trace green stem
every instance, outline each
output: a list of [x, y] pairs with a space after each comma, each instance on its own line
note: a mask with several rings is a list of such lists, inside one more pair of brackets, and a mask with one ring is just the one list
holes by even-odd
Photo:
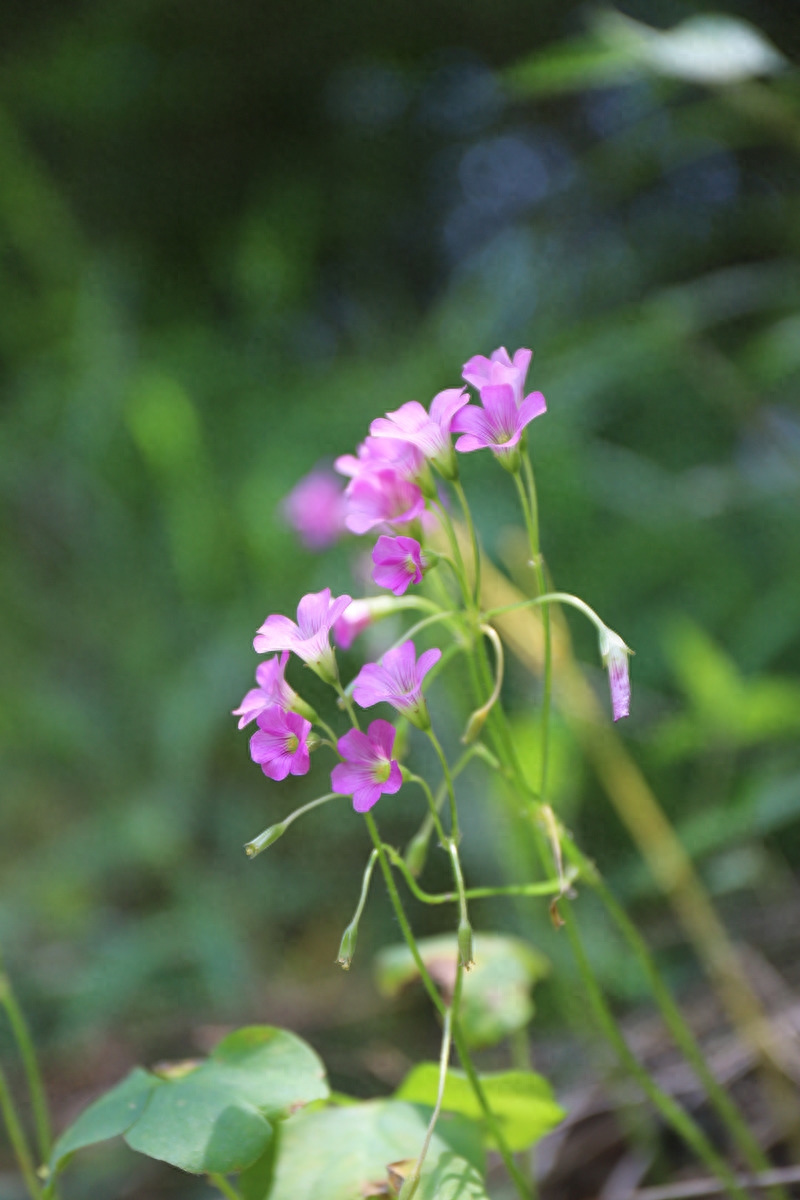
[[340, 682], [337, 680], [335, 686], [341, 702], [344, 707], [353, 726], [357, 731], [360, 727], [351, 697], [341, 686]]
[[[552, 685], [552, 642], [549, 605], [544, 605], [542, 616], [542, 624], [544, 647], [542, 707], [541, 718], [541, 746], [539, 795], [542, 802], [546, 799], [549, 758], [549, 727]], [[535, 571], [538, 593], [543, 596], [547, 591], [539, 542], [538, 511], [532, 467], [527, 459], [526, 474], [529, 480], [530, 500], [526, 495], [519, 471], [513, 475], [524, 516], [530, 545], [532, 565]]]
[[[365, 813], [365, 819], [376, 850], [378, 854], [388, 893], [404, 938], [413, 958], [424, 987], [438, 1013], [444, 1018], [447, 1012], [447, 1007], [441, 997], [424, 963], [399, 896], [384, 847], [380, 839], [374, 819], [370, 813]], [[473, 1063], [459, 1021], [453, 1020], [453, 1039], [464, 1069], [487, 1124], [495, 1140], [504, 1163], [522, 1200], [530, 1200], [529, 1192], [507, 1144], [498, 1122], [489, 1105]]]
[[459, 542], [452, 520], [446, 508], [437, 502], [433, 502], [438, 511], [452, 550], [456, 569], [456, 574], [466, 608], [470, 610], [473, 604], [472, 596], [469, 588], [464, 561]]
[[42, 1191], [36, 1173], [30, 1149], [17, 1113], [4, 1070], [0, 1069], [0, 1109], [16, 1159], [30, 1196], [34, 1200], [42, 1200]]
[[283, 820], [272, 825], [245, 845], [245, 852], [249, 858], [253, 858], [266, 849], [281, 837], [293, 822], [306, 813], [321, 805], [339, 797], [342, 794], [333, 792], [324, 795], [295, 810]]
[[210, 1182], [229, 1200], [242, 1200], [240, 1193], [235, 1189], [223, 1175], [219, 1174], [213, 1174], [209, 1175]]
[[460, 1000], [462, 969], [458, 967], [457, 980], [452, 1004], [445, 1014], [439, 1064], [439, 1077], [436, 1102], [429, 1123], [423, 1144], [412, 1173], [406, 1180], [401, 1189], [399, 1200], [412, 1200], [419, 1184], [421, 1172], [441, 1110], [445, 1088], [450, 1055], [452, 1035], [452, 1019]]
[[433, 729], [429, 728], [427, 732], [429, 739], [434, 747], [441, 764], [450, 802], [451, 826], [450, 836], [457, 843], [460, 839], [459, 826], [457, 808], [452, 778], [445, 754]]
[[38, 1152], [42, 1162], [46, 1162], [50, 1153], [52, 1135], [46, 1094], [33, 1042], [24, 1016], [15, 996], [9, 977], [0, 968], [0, 999], [6, 1011], [23, 1064], [29, 1091], [37, 1137]]
[[590, 965], [576, 927], [576, 923], [570, 902], [563, 900], [563, 919], [585, 991], [593, 1008], [599, 1025], [628, 1071], [664, 1118], [693, 1150], [697, 1156], [722, 1183], [727, 1194], [739, 1200], [748, 1200], [747, 1194], [737, 1181], [729, 1166], [717, 1153], [697, 1123], [675, 1100], [658, 1086], [630, 1049], [613, 1017]]
[[481, 614], [484, 619], [488, 620], [500, 615], [530, 607], [541, 605], [548, 605], [556, 602], [569, 605], [581, 611], [595, 626], [599, 632], [605, 632], [608, 628], [596, 612], [591, 607], [578, 597], [568, 593], [560, 592], [546, 592], [532, 598], [488, 610]]
[[409, 772], [404, 772], [408, 781], [417, 784], [423, 791], [426, 797], [429, 809], [428, 816], [432, 825], [436, 830], [442, 845], [446, 844], [447, 838], [439, 816], [438, 807], [428, 784], [423, 778]]
[[473, 579], [473, 591], [476, 608], [480, 608], [481, 586], [481, 556], [476, 532], [465, 493], [460, 480], [453, 480], [453, 487], [458, 497], [467, 527], [472, 549], [474, 570]]
[[[560, 880], [548, 880], [543, 882], [493, 887], [489, 886], [464, 889], [464, 895], [467, 900], [506, 896], [521, 896], [540, 897], [558, 894], [563, 888]], [[421, 889], [402, 856], [391, 846], [384, 844], [384, 848], [393, 866], [400, 870], [411, 892], [420, 902], [430, 905], [458, 902], [460, 897], [457, 891], [432, 894]]]
[[[596, 893], [627, 942], [645, 975], [662, 1016], [677, 1045], [694, 1070], [706, 1090], [709, 1100], [727, 1127], [747, 1164], [756, 1172], [770, 1170], [771, 1164], [744, 1120], [738, 1108], [710, 1070], [701, 1049], [659, 972], [645, 941], [592, 862], [586, 858], [570, 837], [561, 829], [561, 838], [566, 856], [578, 869], [581, 877]], [[786, 1200], [786, 1193], [781, 1189], [775, 1193]]]

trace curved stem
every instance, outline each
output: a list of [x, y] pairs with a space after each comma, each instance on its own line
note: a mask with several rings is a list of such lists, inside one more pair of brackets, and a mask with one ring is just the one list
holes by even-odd
[[[595, 866], [562, 829], [560, 835], [566, 857], [575, 864], [581, 878], [595, 891], [630, 947], [648, 982], [659, 1009], [676, 1044], [692, 1067], [706, 1090], [709, 1100], [729, 1130], [746, 1162], [754, 1171], [768, 1171], [771, 1165], [758, 1142], [751, 1132], [737, 1106], [716, 1078], [707, 1063], [702, 1051], [658, 970], [646, 942]], [[775, 1194], [786, 1196], [782, 1189]]]
[[[542, 624], [544, 647], [541, 736], [540, 781], [539, 792], [542, 802], [546, 798], [549, 757], [549, 725], [552, 684], [552, 642], [549, 605], [543, 607]], [[526, 494], [519, 471], [515, 472], [513, 476], [522, 508], [527, 530], [531, 552], [531, 560], [535, 573], [539, 595], [545, 594], [547, 590], [539, 544], [538, 511], [532, 469], [528, 460], [526, 471], [530, 483], [531, 493], [530, 503]]]
[[45, 1163], [49, 1157], [52, 1137], [49, 1113], [45, 1090], [32, 1038], [23, 1013], [16, 998], [9, 978], [2, 969], [0, 960], [0, 1001], [5, 1009], [22, 1061], [28, 1086], [36, 1131], [39, 1157]]
[[456, 574], [466, 608], [471, 609], [473, 602], [467, 579], [466, 571], [460, 544], [450, 515], [445, 507], [437, 501], [433, 502], [438, 511], [452, 550], [456, 570]]
[[457, 843], [460, 839], [457, 808], [452, 778], [445, 754], [433, 729], [429, 727], [427, 731], [429, 739], [434, 747], [441, 764], [450, 802], [451, 824], [450, 835]]
[[[521, 896], [540, 897], [560, 894], [562, 890], [562, 880], [549, 880], [542, 882], [514, 885], [488, 886], [464, 889], [464, 895], [467, 900], [506, 896]], [[393, 866], [400, 870], [411, 892], [420, 902], [430, 905], [458, 902], [460, 898], [457, 891], [441, 893], [428, 893], [421, 888], [412, 874], [402, 856], [391, 846], [384, 844], [384, 848]]]
[[341, 702], [347, 713], [352, 725], [357, 731], [360, 727], [351, 697], [341, 686], [340, 682], [337, 680], [335, 686]]
[[422, 789], [425, 794], [429, 809], [428, 815], [433, 826], [436, 830], [442, 845], [446, 844], [447, 838], [439, 816], [438, 807], [428, 784], [423, 778], [409, 772], [407, 774], [408, 781], [416, 784]]
[[340, 796], [340, 793], [331, 792], [320, 797], [295, 810], [283, 820], [272, 825], [245, 845], [245, 852], [249, 858], [253, 858], [266, 849], [281, 837], [295, 820], [307, 812]]
[[458, 497], [464, 517], [471, 543], [473, 559], [473, 592], [476, 608], [480, 608], [481, 586], [481, 556], [476, 532], [465, 493], [460, 480], [456, 479], [452, 483]]
[[453, 1011], [457, 1009], [457, 1002], [460, 997], [461, 970], [459, 969], [453, 1002], [445, 1014], [439, 1064], [439, 1077], [436, 1102], [429, 1122], [424, 1141], [412, 1173], [403, 1184], [400, 1194], [399, 1200], [412, 1200], [418, 1186], [421, 1172], [441, 1110], [445, 1088], [450, 1055]]
[[208, 1177], [210, 1182], [229, 1200], [242, 1200], [240, 1194], [229, 1182], [222, 1174], [210, 1174]]
[[701, 1160], [717, 1177], [724, 1186], [726, 1193], [737, 1200], [748, 1200], [747, 1193], [738, 1183], [728, 1164], [720, 1157], [698, 1124], [675, 1100], [658, 1086], [630, 1049], [613, 1017], [589, 963], [582, 943], [578, 935], [571, 905], [566, 899], [563, 904], [564, 922], [583, 985], [601, 1028], [628, 1071], [661, 1114], [673, 1127]]
[[[482, 1112], [484, 1118], [497, 1144], [499, 1152], [517, 1190], [521, 1200], [530, 1200], [530, 1192], [515, 1162], [496, 1117], [492, 1111], [471, 1058], [469, 1050], [458, 1020], [453, 1020], [453, 1039], [464, 1069]], [[373, 818], [368, 812], [365, 819], [378, 855], [392, 905], [405, 940], [411, 953], [423, 984], [437, 1011], [444, 1019], [447, 1009], [423, 961], [405, 912], [393, 878], [390, 865]]]
[[12, 1095], [4, 1071], [0, 1067], [0, 1112], [5, 1123], [9, 1139], [31, 1200], [41, 1200], [43, 1194], [36, 1173], [31, 1152], [15, 1107]]
[[595, 626], [601, 634], [608, 628], [599, 616], [591, 607], [578, 597], [568, 593], [560, 592], [544, 592], [544, 593], [522, 601], [492, 609], [482, 613], [482, 617], [487, 620], [506, 613], [525, 608], [541, 605], [548, 605], [556, 602], [569, 605], [581, 611]]

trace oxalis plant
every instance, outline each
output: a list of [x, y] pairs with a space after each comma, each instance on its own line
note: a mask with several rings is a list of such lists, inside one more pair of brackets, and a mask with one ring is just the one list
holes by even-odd
[[[569, 941], [587, 1003], [627, 1071], [659, 1112], [733, 1198], [746, 1195], [726, 1161], [691, 1115], [663, 1090], [631, 1053], [590, 964], [574, 909], [581, 886], [595, 891], [647, 978], [665, 1023], [702, 1084], [741, 1161], [758, 1172], [770, 1166], [733, 1101], [715, 1080], [634, 925], [548, 804], [548, 768], [553, 662], [551, 608], [568, 605], [594, 624], [608, 675], [614, 721], [630, 712], [629, 647], [584, 600], [549, 585], [540, 547], [537, 491], [528, 448], [528, 426], [547, 411], [541, 392], [524, 393], [531, 352], [499, 350], [464, 365], [465, 386], [439, 392], [427, 410], [415, 400], [373, 421], [365, 442], [335, 465], [349, 480], [343, 493], [326, 472], [312, 472], [286, 500], [286, 516], [311, 548], [325, 547], [343, 530], [372, 538], [372, 580], [382, 592], [359, 600], [325, 590], [301, 598], [295, 619], [271, 614], [256, 633], [257, 683], [235, 711], [241, 729], [255, 722], [250, 755], [273, 782], [311, 771], [311, 756], [334, 758], [327, 790], [246, 844], [252, 859], [276, 842], [294, 822], [322, 805], [350, 798], [372, 841], [353, 918], [342, 936], [337, 962], [349, 969], [375, 869], [379, 869], [405, 943], [379, 955], [379, 979], [388, 992], [420, 979], [442, 1023], [439, 1061], [416, 1065], [391, 1099], [361, 1102], [330, 1092], [323, 1064], [312, 1049], [291, 1032], [259, 1025], [226, 1036], [206, 1059], [137, 1069], [93, 1105], [52, 1146], [46, 1102], [30, 1038], [7, 979], [0, 976], [0, 993], [26, 1069], [36, 1127], [36, 1152], [32, 1150], [4, 1076], [0, 1073], [0, 1110], [32, 1200], [56, 1196], [61, 1172], [79, 1149], [120, 1135], [135, 1151], [207, 1178], [222, 1195], [243, 1200], [354, 1200], [366, 1196], [451, 1200], [486, 1197], [486, 1151], [498, 1153], [520, 1200], [536, 1192], [528, 1150], [565, 1117], [546, 1080], [528, 1069], [480, 1073], [472, 1053], [524, 1027], [531, 1013], [526, 990], [542, 970], [542, 958], [523, 942], [488, 931], [472, 932], [470, 900], [509, 894], [548, 904], [552, 921]], [[502, 887], [467, 886], [461, 862], [458, 779], [478, 760], [495, 773], [529, 823], [540, 859], [541, 877]], [[487, 605], [479, 543], [459, 473], [459, 455], [488, 450], [516, 493], [528, 538], [534, 596], [500, 607]], [[527, 779], [501, 697], [504, 667], [503, 616], [527, 608], [538, 612], [543, 664], [536, 787]], [[426, 697], [427, 687], [459, 656], [466, 661], [474, 707], [462, 735], [463, 753], [453, 762], [444, 751]], [[368, 625], [391, 614], [410, 620], [408, 613], [421, 614], [375, 662], [367, 662], [349, 682], [342, 679], [333, 643], [347, 650]], [[375, 808], [403, 790], [425, 811], [419, 829], [403, 853], [382, 839]], [[332, 690], [345, 732], [336, 732], [285, 680], [290, 655], [295, 655]], [[451, 934], [417, 940], [401, 893], [405, 890], [417, 902], [452, 911]], [[452, 874], [452, 890], [432, 894], [420, 884], [433, 841], [446, 853]], [[431, 744], [438, 777], [429, 780], [403, 763], [411, 725]], [[368, 712], [380, 704], [395, 712], [394, 722]], [[498, 1013], [495, 995], [504, 990], [513, 1001]]]

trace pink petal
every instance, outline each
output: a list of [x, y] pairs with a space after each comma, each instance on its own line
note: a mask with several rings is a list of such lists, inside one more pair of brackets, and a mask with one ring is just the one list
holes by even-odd
[[390, 722], [379, 718], [371, 723], [368, 730], [368, 736], [373, 745], [377, 747], [385, 758], [391, 759], [396, 735], [395, 727]]
[[389, 778], [381, 785], [383, 793], [390, 794], [394, 794], [399, 791], [402, 786], [403, 781], [401, 769], [399, 765], [396, 761], [392, 761], [390, 769]]
[[324, 627], [328, 613], [331, 597], [330, 588], [326, 588], [318, 593], [310, 593], [305, 595], [298, 604], [297, 613], [297, 622], [302, 640], [307, 640], [315, 635]]
[[440, 427], [443, 432], [448, 433], [451, 428], [451, 422], [456, 413], [469, 403], [469, 397], [464, 388], [445, 389], [436, 395], [431, 403], [430, 416]]
[[540, 415], [544, 414], [547, 410], [545, 398], [541, 392], [535, 392], [528, 395], [522, 402], [519, 409], [518, 417], [519, 427], [523, 428], [528, 425], [531, 421]]
[[380, 785], [372, 784], [356, 789], [353, 794], [353, 805], [355, 812], [364, 813], [370, 810], [377, 802], [382, 794]]
[[416, 668], [417, 680], [421, 681], [432, 667], [437, 663], [442, 656], [442, 651], [438, 648], [431, 648], [420, 655]]
[[300, 632], [296, 624], [287, 617], [282, 615], [270, 615], [259, 629], [254, 639], [253, 645], [257, 653], [266, 653], [290, 649], [298, 637]]

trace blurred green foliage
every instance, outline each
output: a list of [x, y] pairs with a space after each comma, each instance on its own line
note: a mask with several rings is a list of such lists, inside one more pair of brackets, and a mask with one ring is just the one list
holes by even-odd
[[[717, 893], [787, 904], [800, 853], [800, 532], [800, 89], [794, 4], [727, 6], [763, 29], [762, 62], [722, 81], [664, 67], [663, 44], [617, 14], [586, 21], [580, 6], [501, 0], [489, 7], [454, 4], [169, 5], [162, 0], [77, 0], [8, 10], [0, 69], [0, 353], [3, 392], [2, 489], [0, 940], [41, 1037], [73, 1074], [110, 1083], [133, 1061], [187, 1048], [187, 1025], [266, 1019], [292, 1024], [324, 1047], [335, 1085], [373, 1093], [388, 1086], [360, 1050], [391, 1035], [391, 1020], [368, 989], [369, 952], [393, 934], [378, 888], [363, 923], [353, 979], [333, 978], [335, 950], [357, 895], [367, 838], [346, 804], [325, 806], [254, 864], [240, 850], [247, 838], [320, 790], [312, 778], [272, 785], [253, 767], [229, 713], [252, 682], [251, 635], [269, 611], [292, 612], [302, 591], [349, 588], [361, 548], [352, 543], [316, 558], [300, 550], [276, 513], [280, 499], [314, 462], [351, 449], [373, 416], [456, 383], [463, 360], [501, 344], [535, 346], [533, 377], [550, 406], [533, 439], [548, 563], [558, 584], [586, 597], [636, 650], [630, 745]], [[660, 911], [650, 884], [566, 731], [558, 729], [556, 767], [570, 824], [642, 916]], [[479, 773], [466, 777], [465, 858], [470, 873], [501, 877], [519, 848], [505, 840], [509, 822]], [[513, 497], [490, 463], [469, 459], [463, 470], [487, 549], [515, 573]], [[692, 2], [642, 0], [624, 7], [632, 19], [665, 27], [704, 10]], [[390, 839], [402, 844], [419, 814], [384, 800], [380, 815]], [[532, 681], [512, 668], [508, 691], [522, 729], [536, 695]], [[528, 906], [505, 910], [529, 939], [555, 941]], [[610, 986], [630, 991], [612, 940], [597, 941]], [[577, 649], [603, 689], [592, 633], [574, 624]], [[500, 902], [475, 907], [491, 928]], [[316, 681], [292, 676], [317, 704]], [[423, 916], [419, 933], [441, 932]]]

